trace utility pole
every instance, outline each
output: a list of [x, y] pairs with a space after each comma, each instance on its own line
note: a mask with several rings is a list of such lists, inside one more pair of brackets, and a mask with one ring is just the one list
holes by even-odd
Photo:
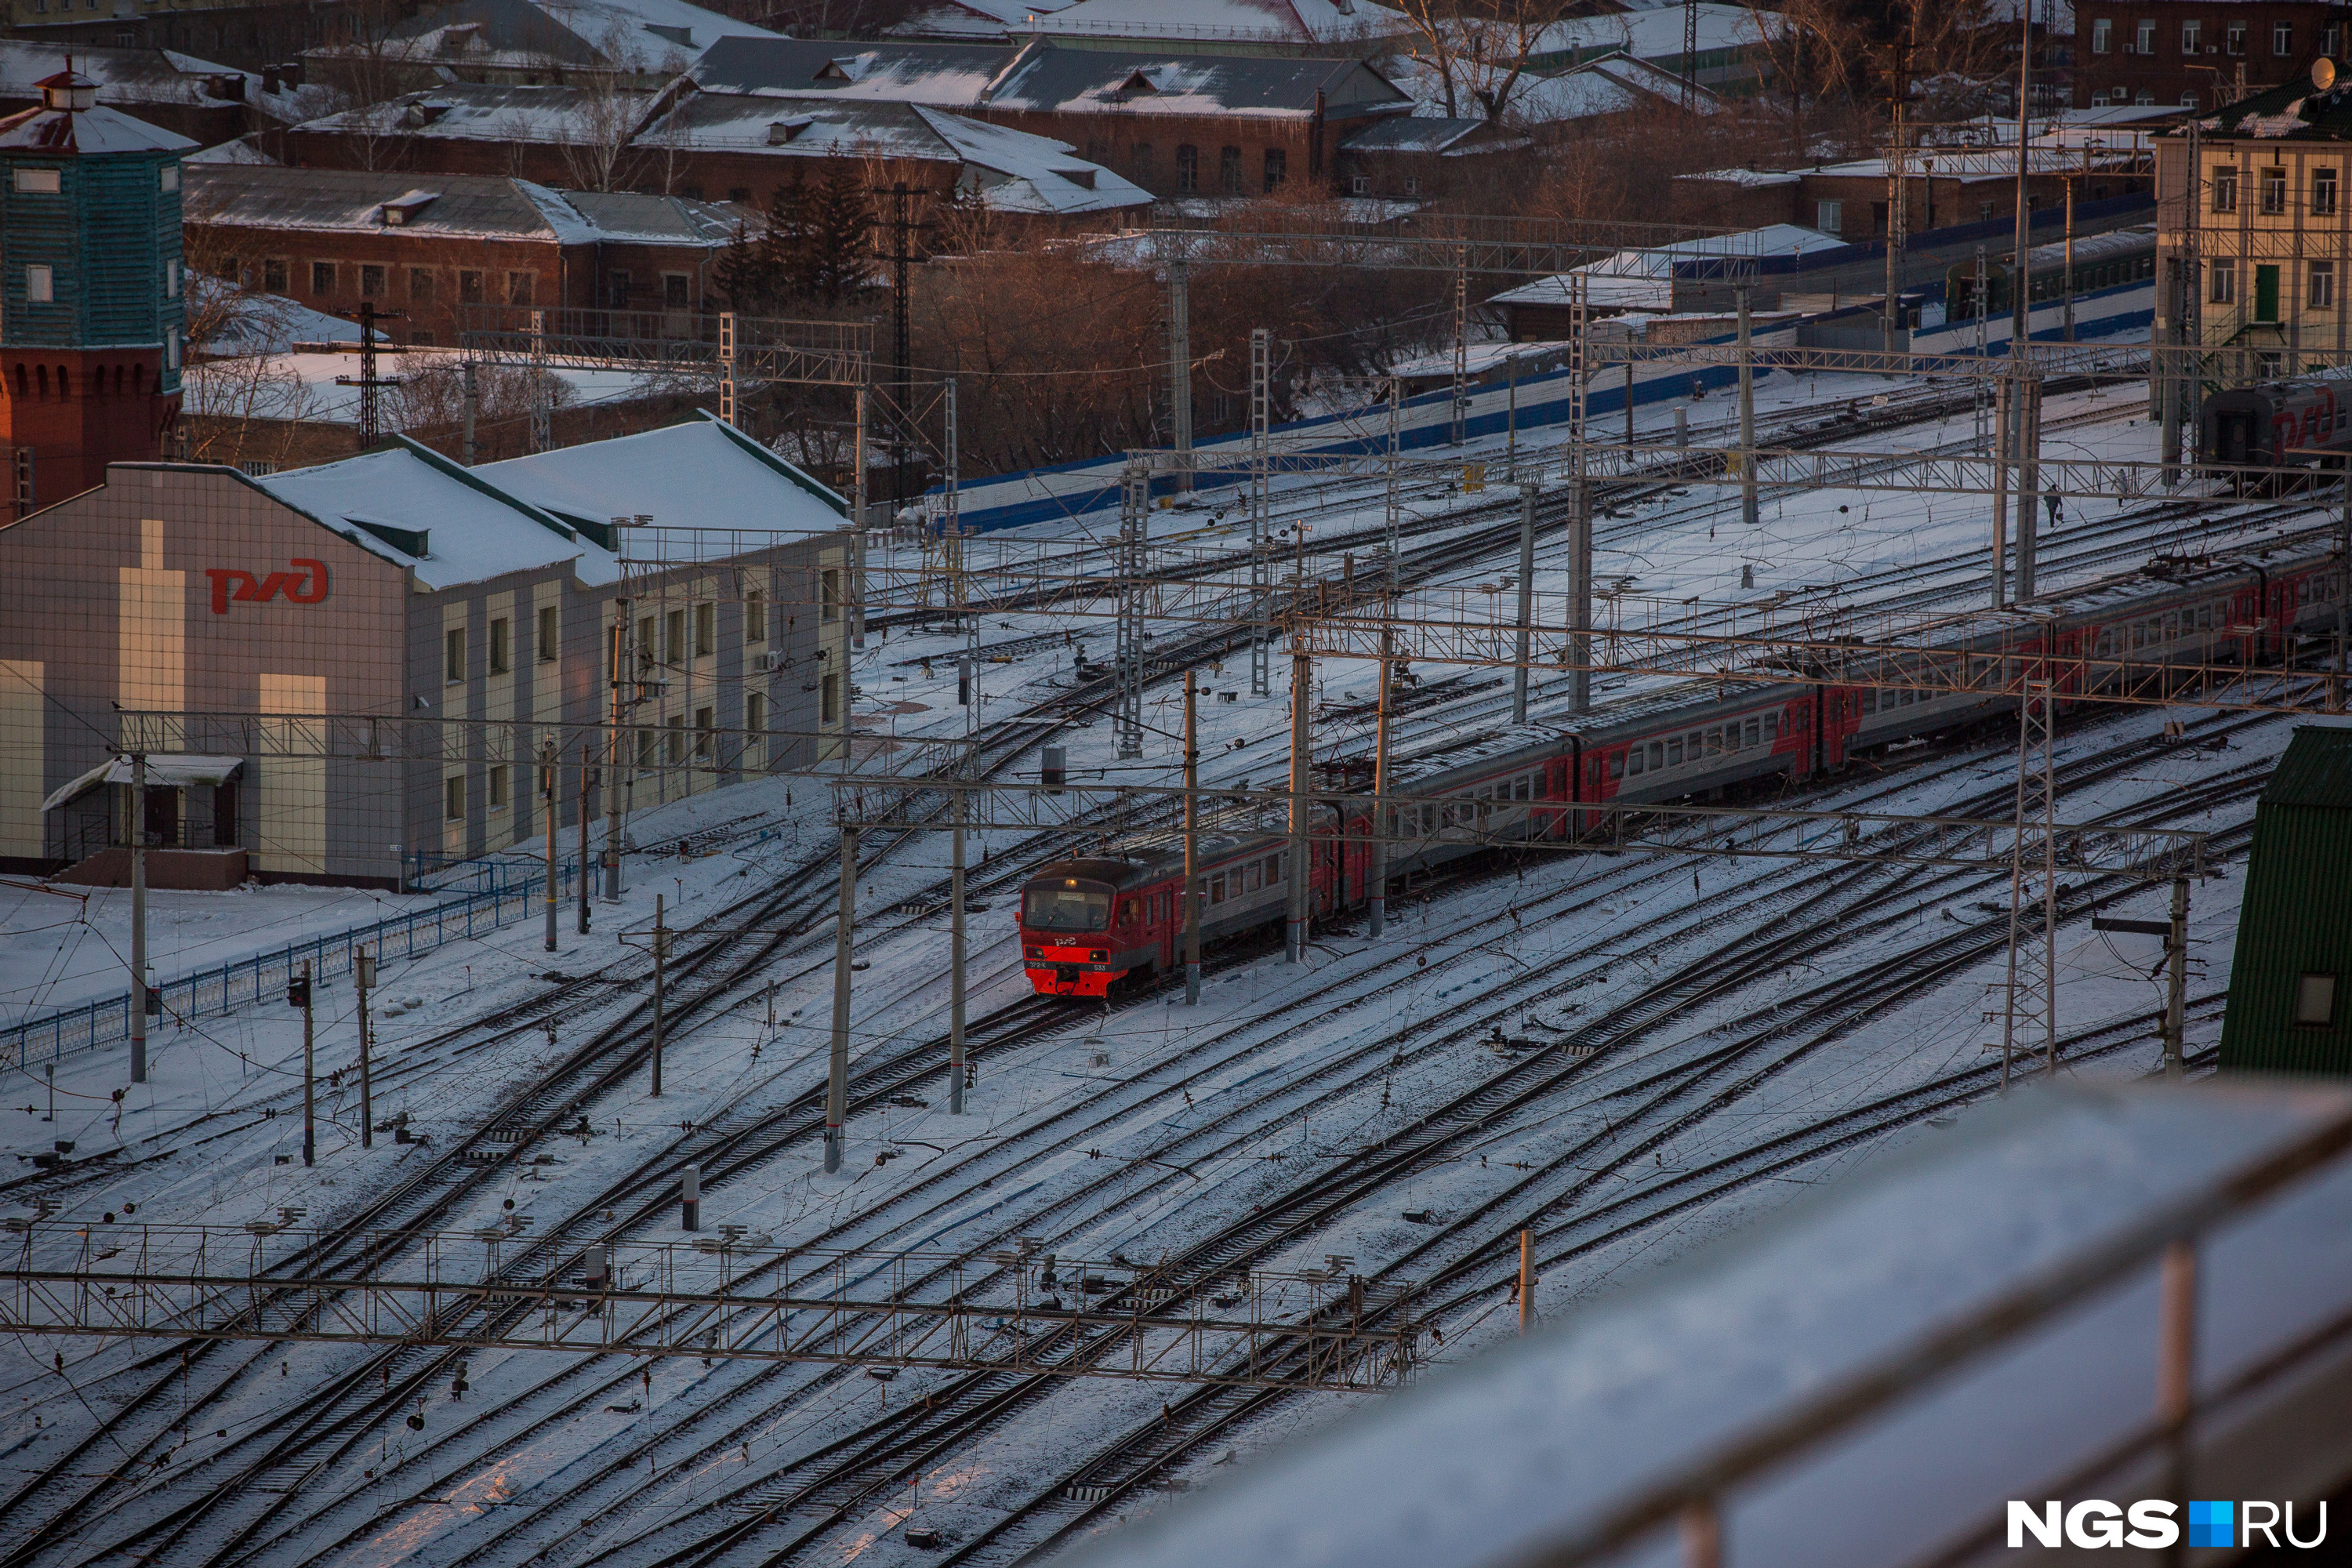
[[[1890, 44], [1890, 154], [1888, 160], [1888, 223], [1886, 237], [1885, 296], [1882, 304], [1882, 325], [1885, 352], [1895, 353], [1902, 324], [1900, 300], [1902, 257], [1907, 234], [1907, 184], [1906, 117], [1909, 58], [1913, 45], [1909, 39], [1898, 39]], [[1916, 35], [1916, 13], [1915, 4], [1911, 26]]]
[[1122, 472], [1118, 572], [1119, 576], [1114, 666], [1116, 691], [1114, 724], [1118, 756], [1124, 761], [1141, 758], [1143, 748], [1143, 698], [1146, 656], [1144, 646], [1145, 580], [1149, 566], [1150, 471], [1142, 460], [1130, 459]]
[[560, 795], [557, 784], [557, 764], [558, 744], [552, 734], [544, 738], [541, 750], [541, 791], [545, 809], [545, 842], [544, 951], [553, 952], [559, 949], [557, 933], [560, 902], [558, 849]]
[[963, 1114], [966, 1071], [966, 926], [965, 892], [967, 800], [963, 792], [956, 791], [952, 804], [953, 818], [951, 876], [951, 904], [950, 1113]]
[[1532, 1230], [1524, 1228], [1519, 1235], [1519, 1266], [1517, 1285], [1519, 1331], [1523, 1336], [1532, 1329], [1534, 1318], [1533, 1300], [1534, 1276], [1532, 1254]]
[[589, 802], [591, 789], [595, 784], [583, 743], [583, 757], [579, 771], [579, 784], [576, 805], [579, 835], [576, 923], [578, 935], [589, 935], [591, 928], [591, 885], [593, 879], [590, 858]]
[[2012, 397], [2017, 432], [2016, 459], [2018, 470], [2017, 526], [2016, 599], [2022, 602], [2034, 597], [2040, 496], [2038, 456], [2042, 382], [2021, 354], [2016, 362], [2021, 371]]
[[2335, 563], [2339, 585], [2335, 595], [2334, 647], [2327, 705], [2332, 713], [2345, 710], [2345, 686], [2347, 673], [2347, 600], [2352, 600], [2352, 468], [2347, 468], [2344, 477], [2344, 492], [2340, 510]]
[[2165, 1073], [2168, 1079], [2177, 1080], [2183, 1075], [2185, 1050], [2184, 1041], [2186, 961], [2189, 888], [2187, 878], [2176, 878], [2172, 884], [2171, 905], [2167, 936], [2168, 985], [2165, 1039]]
[[[362, 300], [359, 308], [361, 374], [356, 378], [337, 377], [337, 384], [356, 387], [360, 392], [358, 449], [362, 452], [372, 449], [383, 437], [381, 388], [399, 384], [400, 377], [380, 377], [377, 373], [377, 321], [401, 319], [403, 312], [378, 313], [373, 300]], [[472, 404], [467, 403], [467, 445], [470, 449]], [[466, 363], [468, 393], [472, 388], [471, 360]]]
[[1195, 670], [1187, 667], [1184, 679], [1183, 853], [1184, 857], [1182, 890], [1183, 954], [1185, 968], [1187, 1005], [1198, 1005], [1201, 988], [1200, 906], [1197, 871], [1199, 757], [1196, 725]]
[[2063, 180], [2064, 216], [2063, 222], [2063, 337], [2064, 342], [2071, 343], [2076, 341], [2074, 305], [2074, 216], [2075, 179], [2070, 172]]
[[376, 955], [368, 949], [355, 951], [353, 959], [358, 1023], [362, 1146], [363, 1150], [372, 1148], [373, 1131], [371, 1056], [371, 1032], [368, 996], [375, 983]]
[[306, 1168], [315, 1164], [315, 1119], [312, 975], [310, 960], [303, 960], [299, 976], [289, 985], [289, 1002], [301, 1009], [303, 1023], [303, 1162]]
[[1593, 561], [1591, 485], [1580, 473], [1573, 481], [1569, 500], [1570, 519], [1570, 711], [1580, 715], [1590, 710], [1591, 697], [1591, 647]]
[[1289, 856], [1286, 934], [1286, 963], [1303, 963], [1308, 920], [1309, 879], [1307, 862], [1311, 836], [1311, 736], [1307, 706], [1311, 697], [1312, 661], [1302, 631], [1296, 635], [1293, 656]]
[[1466, 246], [1457, 247], [1454, 285], [1454, 308], [1451, 416], [1451, 445], [1459, 447], [1465, 437], [1467, 398], [1466, 351], [1467, 340], [1467, 290]]
[[2021, 356], [2030, 336], [2030, 288], [2031, 284], [2029, 176], [2031, 164], [2030, 134], [2031, 68], [2033, 47], [2032, 6], [2025, 5], [2020, 6], [2021, 26], [2014, 251], [2011, 274], [2012, 321], [2011, 356]]
[[1190, 369], [1188, 261], [1181, 252], [1171, 256], [1168, 263], [1171, 443], [1177, 458], [1172, 488], [1179, 493], [1190, 493], [1195, 486], [1189, 458], [1193, 449], [1193, 437]]
[[719, 342], [720, 420], [730, 426], [737, 426], [737, 404], [738, 389], [735, 376], [737, 351], [734, 312], [730, 311], [719, 312], [718, 323]]
[[1513, 692], [1513, 722], [1527, 723], [1532, 620], [1537, 500], [1540, 486], [1528, 481], [1521, 484], [1516, 655]]
[[651, 1066], [651, 1094], [657, 1099], [662, 1093], [662, 1071], [666, 1021], [666, 963], [667, 942], [664, 895], [656, 894], [653, 936], [654, 985], [653, 1046]]
[[[1251, 647], [1251, 689], [1254, 696], [1270, 695], [1270, 661], [1272, 587], [1268, 507], [1271, 331], [1257, 327], [1251, 332], [1250, 401], [1250, 531], [1253, 597], [1255, 608]], [[1396, 544], [1391, 543], [1392, 562]]]
[[1993, 466], [1993, 529], [1991, 567], [1991, 606], [1997, 610], [2008, 604], [2007, 554], [2009, 466], [2011, 458], [2012, 405], [2015, 396], [2014, 358], [1998, 380], [1995, 394], [1995, 460]]
[[857, 833], [854, 826], [842, 827], [839, 901], [836, 933], [831, 1045], [827, 1085], [824, 1169], [829, 1174], [841, 1168], [845, 1112], [851, 983], [851, 942], [856, 889]]
[[531, 401], [530, 418], [530, 449], [535, 453], [551, 450], [551, 385], [549, 374], [546, 353], [544, 310], [535, 310], [530, 312]]
[[1756, 470], [1750, 290], [1743, 287], [1737, 291], [1738, 368], [1738, 408], [1743, 525], [1751, 531], [1759, 526], [1759, 509]]
[[614, 777], [607, 782], [605, 797], [604, 877], [604, 898], [609, 902], [618, 901], [622, 892], [622, 765], [624, 754], [624, 726], [628, 703], [625, 693], [633, 688], [635, 676], [633, 607], [631, 599], [624, 597], [614, 599], [615, 620], [612, 640], [611, 701], [611, 730], [607, 751], [609, 768]]
[[891, 186], [893, 247], [892, 321], [894, 336], [893, 394], [896, 437], [893, 446], [893, 512], [907, 504], [908, 434], [906, 427], [911, 398], [910, 325], [908, 292], [912, 225], [909, 207], [911, 190], [902, 180]]
[[147, 916], [145, 802], [147, 756], [142, 751], [131, 754], [132, 782], [131, 849], [132, 901], [131, 1026], [131, 1082], [144, 1085], [148, 1078], [146, 923]]
[[467, 468], [477, 465], [476, 425], [479, 403], [479, 391], [477, 362], [468, 356], [461, 364], [463, 412], [462, 462]]

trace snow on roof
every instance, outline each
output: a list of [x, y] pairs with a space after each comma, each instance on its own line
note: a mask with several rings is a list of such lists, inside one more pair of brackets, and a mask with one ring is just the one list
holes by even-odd
[[[556, 518], [479, 479], [482, 469], [468, 470], [413, 442], [395, 437], [394, 445], [340, 461], [260, 477], [251, 481], [276, 498], [397, 563], [415, 566], [418, 582], [436, 590], [571, 562], [582, 582], [601, 585], [618, 580], [614, 556]], [[368, 528], [372, 524], [425, 536], [425, 554], [412, 554]]]
[[633, 130], [657, 101], [654, 92], [572, 84], [537, 86], [451, 82], [305, 122], [299, 130], [326, 133], [565, 144], [605, 141], [611, 129]]
[[1069, 0], [1050, 0], [1042, 4], [1026, 4], [1022, 0], [928, 0], [885, 30], [886, 36], [925, 38], [1009, 40], [1015, 33], [1026, 32], [1030, 16], [1048, 15], [1065, 8]]
[[[1528, 53], [1532, 63], [1565, 62], [1576, 55], [1613, 47], [1642, 59], [1677, 59], [1685, 53], [1685, 8], [1662, 9], [1569, 18], [1544, 27]], [[1696, 6], [1698, 47], [1704, 53], [1755, 47], [1785, 31], [1786, 22], [1774, 12], [1753, 12], [1745, 6], [1699, 0]]]
[[1597, 306], [1669, 310], [1675, 263], [1716, 257], [1766, 257], [1843, 247], [1846, 242], [1801, 226], [1777, 224], [1735, 234], [1700, 237], [1654, 247], [1620, 252], [1567, 273], [1541, 279], [1493, 297], [1489, 303], [1565, 305], [1570, 302], [1570, 279], [1579, 274], [1585, 276], [1588, 303]]
[[191, 164], [237, 164], [265, 166], [276, 166], [279, 161], [260, 148], [253, 136], [248, 135], [189, 154], [184, 161]]
[[[636, 71], [682, 71], [696, 52], [728, 36], [775, 37], [772, 31], [679, 0], [456, 0], [434, 7], [394, 29], [380, 52], [408, 65], [544, 71], [551, 64]], [[332, 58], [350, 46], [328, 45], [307, 53]]]
[[[38, 82], [64, 69], [69, 59], [73, 69], [96, 84], [101, 100], [111, 105], [220, 105], [248, 102], [260, 79], [233, 68], [166, 49], [99, 47], [12, 38], [0, 39], [0, 99], [33, 100], [39, 99]], [[233, 81], [246, 97], [214, 90]]]
[[776, 156], [892, 156], [943, 162], [958, 158], [910, 103], [829, 99], [782, 100], [774, 96], [697, 92], [684, 99], [639, 135], [640, 144], [693, 150], [753, 151]]
[[[856, 45], [824, 40], [727, 38], [706, 50], [687, 74], [704, 91], [730, 94], [760, 94], [914, 102], [951, 109], [971, 106], [1015, 56], [1012, 48], [983, 45], [891, 40]], [[847, 68], [836, 65], [845, 58], [856, 63]]]
[[1394, 37], [1411, 29], [1402, 14], [1368, 0], [1081, 0], [1038, 21], [1035, 30], [1041, 35], [1150, 39], [1173, 38], [1322, 44]]
[[138, 153], [168, 153], [196, 149], [199, 143], [101, 105], [78, 111], [36, 107], [0, 120], [0, 149], [59, 154], [97, 155]]
[[728, 205], [620, 193], [563, 193], [527, 181], [494, 176], [438, 175], [425, 191], [413, 186], [414, 175], [398, 171], [324, 170], [198, 163], [190, 166], [186, 213], [191, 223], [276, 229], [382, 231], [388, 208], [399, 209], [401, 230], [428, 235], [546, 239], [568, 245], [609, 240], [726, 244], [742, 213]]
[[[1929, 1336], [2157, 1226], [2237, 1178], [2323, 1140], [2347, 1112], [2343, 1087], [2273, 1083], [2093, 1086], [2073, 1081], [1983, 1105], [1842, 1175], [1824, 1172], [1805, 1195], [1551, 1321], [1263, 1456], [1223, 1482], [1079, 1548], [1070, 1568], [1305, 1568], [1311, 1564], [1455, 1568], [1549, 1560], [1633, 1498], [1685, 1475], [1769, 1423], [1884, 1367]], [[1850, 1436], [1828, 1439], [1738, 1488], [1725, 1519], [1731, 1561], [1827, 1564], [1912, 1560], [1958, 1538], [2145, 1426], [2155, 1330], [2153, 1259], [2110, 1292], [1937, 1378], [1915, 1378], [1909, 1399]], [[2339, 1240], [2352, 1215], [2352, 1173], [2340, 1159], [2220, 1230], [2227, 1267], [2200, 1271], [2199, 1342], [2221, 1348], [2208, 1375], [2219, 1385], [2330, 1321], [2352, 1292], [2352, 1266]], [[1670, 1525], [1628, 1548], [1635, 1562], [1677, 1555]]]
[[[1495, 129], [1492, 123], [1483, 120], [1412, 115], [1388, 115], [1347, 132], [1339, 144], [1342, 150], [1352, 153], [1410, 152], [1443, 153]], [[1490, 135], [1478, 146], [1480, 151], [1495, 150], [1496, 142]], [[1508, 145], [1524, 145], [1524, 139], [1512, 139]]]
[[1801, 184], [1801, 172], [1790, 170], [1763, 170], [1741, 168], [1727, 168], [1674, 176], [1678, 179], [1735, 184], [1745, 187], [1757, 188]]
[[[243, 289], [217, 277], [192, 270], [187, 273], [191, 351], [199, 355], [263, 355], [289, 353], [296, 342], [360, 342], [360, 330], [357, 322], [319, 311], [284, 296]], [[375, 334], [379, 341], [389, 341], [387, 332], [378, 327]]]
[[979, 181], [980, 194], [991, 207], [1001, 211], [1067, 214], [1107, 211], [1151, 204], [1151, 194], [1108, 169], [1078, 158], [1070, 144], [917, 105], [913, 110], [970, 167], [1002, 178]]
[[1260, 56], [1160, 54], [1040, 46], [1026, 48], [1004, 71], [984, 99], [989, 109], [1097, 113], [1111, 108], [1123, 115], [1182, 117], [1248, 115], [1308, 118], [1321, 106], [1328, 120], [1347, 113], [1403, 110], [1412, 100], [1383, 75], [1360, 60]]
[[843, 525], [848, 507], [841, 496], [749, 437], [705, 414], [694, 420], [640, 434], [586, 443], [478, 467], [470, 473], [499, 489], [562, 520], [601, 526], [616, 516], [649, 516], [656, 527], [805, 535], [830, 531]]
[[[1905, 167], [1913, 175], [1927, 174], [1965, 183], [2015, 180], [2019, 157], [2014, 143], [2005, 149], [1967, 150], [1928, 149], [1906, 155]], [[2074, 145], [2046, 145], [2038, 143], [2028, 148], [2025, 158], [2032, 172], [2059, 174], [2131, 162], [2137, 155], [2131, 148], [2118, 144], [2104, 152]], [[1888, 161], [1882, 156], [1815, 166], [1802, 173], [1819, 176], [1885, 180], [1888, 176]]]

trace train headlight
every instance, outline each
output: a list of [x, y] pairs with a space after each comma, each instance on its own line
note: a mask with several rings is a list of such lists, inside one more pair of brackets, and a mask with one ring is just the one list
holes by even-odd
[[1091, 950], [1089, 955], [1091, 961], [1097, 963], [1107, 962], [1108, 957], [1107, 950]]
[[1043, 951], [1041, 947], [1032, 946], [1026, 949], [1026, 956], [1029, 960], [1039, 961], [1043, 959]]

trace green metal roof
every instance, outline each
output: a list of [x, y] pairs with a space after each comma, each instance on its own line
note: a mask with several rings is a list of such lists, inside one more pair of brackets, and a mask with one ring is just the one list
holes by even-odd
[[2261, 805], [2352, 810], [2352, 729], [2317, 726], [2297, 726], [2288, 748], [2262, 793]]

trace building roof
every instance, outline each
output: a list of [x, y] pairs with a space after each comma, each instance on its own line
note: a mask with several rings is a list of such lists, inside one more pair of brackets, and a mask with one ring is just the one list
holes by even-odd
[[1078, 158], [1070, 144], [928, 108], [911, 107], [979, 177], [970, 184], [993, 210], [1031, 214], [1073, 214], [1120, 210], [1150, 205], [1154, 199], [1149, 192], [1108, 169]]
[[1321, 106], [1328, 118], [1408, 110], [1412, 100], [1387, 78], [1361, 60], [1285, 56], [1190, 55], [1059, 47], [1040, 41], [1024, 48], [987, 91], [983, 103], [990, 109], [1072, 112], [1110, 112], [1139, 116], [1229, 116], [1308, 117]]
[[[2147, 1423], [2157, 1268], [2147, 1242], [2248, 1173], [2294, 1160], [2337, 1135], [2348, 1101], [2343, 1088], [2203, 1083], [2183, 1088], [2072, 1085], [2009, 1096], [1842, 1173], [1809, 1167], [1806, 1194], [1760, 1219], [1727, 1216], [1684, 1258], [1643, 1275], [1623, 1251], [1584, 1271], [1596, 1293], [1525, 1337], [1511, 1336], [1499, 1289], [1449, 1298], [1444, 1352], [1484, 1340], [1493, 1347], [1266, 1452], [1232, 1476], [1069, 1552], [1070, 1568], [1490, 1567], [1567, 1560], [1636, 1499], [1659, 1498], [1750, 1444], [1789, 1460], [1732, 1489], [1722, 1514], [1727, 1561], [1836, 1565], [1926, 1560], [2083, 1463]], [[2200, 1343], [2223, 1348], [2204, 1376], [2216, 1387], [2319, 1332], [2352, 1296], [2339, 1238], [2352, 1214], [2352, 1173], [2340, 1159], [2219, 1227], [2229, 1266], [2199, 1271]], [[2090, 1269], [2106, 1248], [2148, 1262], [2089, 1300], [1937, 1376], [1904, 1361], [1934, 1335], [1988, 1318], [2072, 1269]], [[1793, 1454], [1766, 1434], [1883, 1376], [1906, 1392], [1891, 1409]], [[2252, 1428], [2292, 1447], [2280, 1413], [2325, 1407], [2324, 1375], [2315, 1360], [2262, 1393], [2272, 1419]], [[1679, 1560], [1671, 1514], [1627, 1544], [1620, 1560]], [[1410, 1243], [1359, 1231], [1356, 1267], [1373, 1283]], [[1671, 1204], [1678, 1173], [1633, 1183], [1637, 1200]]]
[[[250, 481], [278, 500], [396, 564], [414, 567], [420, 584], [437, 590], [570, 562], [584, 583], [601, 585], [617, 581], [616, 557], [575, 529], [478, 475], [403, 437], [387, 446], [335, 462], [260, 477]], [[422, 536], [422, 552], [405, 547]]]
[[[809, 535], [842, 527], [848, 510], [845, 498], [743, 434], [705, 413], [686, 422], [655, 430], [478, 466], [469, 472], [505, 493], [571, 523], [602, 526], [617, 517], [650, 517], [656, 528], [703, 528], [717, 532]], [[728, 552], [750, 547], [730, 539]]]
[[[1387, 115], [1347, 132], [1339, 143], [1341, 150], [1352, 153], [1444, 153], [1462, 149], [1465, 143], [1479, 142], [1478, 150], [1491, 150], [1497, 129], [1494, 122], [1475, 119]], [[1524, 139], [1513, 139], [1512, 145], [1524, 144]]]
[[633, 132], [655, 106], [658, 96], [651, 90], [614, 89], [602, 85], [561, 84], [544, 85], [451, 82], [306, 121], [297, 129], [330, 134], [568, 144], [609, 141], [615, 131], [622, 138]]
[[0, 152], [30, 153], [55, 156], [178, 153], [195, 150], [199, 143], [100, 104], [79, 110], [39, 106], [0, 119]]
[[40, 80], [64, 68], [69, 58], [75, 71], [95, 83], [100, 104], [131, 111], [161, 107], [205, 109], [250, 108], [276, 121], [299, 118], [325, 108], [331, 96], [326, 89], [283, 86], [276, 92], [264, 92], [261, 76], [168, 49], [101, 47], [0, 37], [0, 100], [34, 100]]
[[2337, 810], [2352, 808], [2352, 730], [2315, 726], [2298, 726], [2260, 796], [2260, 805]]
[[1564, 305], [1570, 303], [1570, 279], [1580, 274], [1585, 278], [1588, 304], [1620, 309], [1672, 310], [1672, 285], [1677, 264], [1712, 258], [1757, 258], [1844, 247], [1844, 240], [1797, 225], [1775, 224], [1735, 234], [1706, 237], [1659, 247], [1620, 252], [1567, 273], [1540, 279], [1493, 297], [1489, 303]]
[[1347, 42], [1398, 36], [1410, 29], [1402, 14], [1369, 0], [1081, 0], [1036, 21], [1035, 31], [1044, 36], [1157, 41], [1163, 40], [1303, 46]]
[[[667, 73], [682, 71], [698, 51], [726, 36], [775, 37], [771, 31], [679, 0], [455, 0], [425, 9], [394, 29], [382, 52], [396, 62], [415, 67], [551, 73], [563, 68]], [[331, 58], [347, 52], [349, 46], [329, 45], [306, 52]]]
[[[2325, 93], [2315, 89], [2309, 79], [2301, 79], [2257, 93], [2220, 110], [2198, 122], [2204, 135], [2266, 140], [2340, 141], [2352, 137], [2352, 71]], [[2164, 133], [2175, 138], [2186, 135], [2185, 125]]]
[[390, 226], [425, 236], [547, 240], [570, 244], [606, 241], [724, 244], [746, 214], [726, 204], [622, 193], [563, 193], [534, 183], [509, 177], [200, 163], [188, 166], [185, 210], [191, 223], [288, 230], [382, 231]]
[[911, 102], [952, 109], [971, 106], [1015, 57], [1016, 50], [1002, 46], [893, 39], [875, 42], [730, 37], [714, 44], [697, 59], [687, 74], [702, 90], [719, 93], [799, 96]]
[[1023, 0], [921, 0], [904, 18], [884, 30], [887, 36], [942, 39], [1008, 40], [1017, 33], [1027, 32], [1030, 16], [1049, 15], [1066, 7], [1069, 0], [1048, 0], [1029, 5]]
[[[1528, 52], [1534, 61], [1563, 60], [1580, 53], [1613, 47], [1641, 60], [1679, 59], [1685, 51], [1685, 9], [1675, 7], [1568, 18], [1545, 27]], [[1775, 13], [1751, 11], [1748, 7], [1713, 0], [1696, 0], [1697, 47], [1702, 54], [1756, 47], [1785, 31], [1786, 22]]]

